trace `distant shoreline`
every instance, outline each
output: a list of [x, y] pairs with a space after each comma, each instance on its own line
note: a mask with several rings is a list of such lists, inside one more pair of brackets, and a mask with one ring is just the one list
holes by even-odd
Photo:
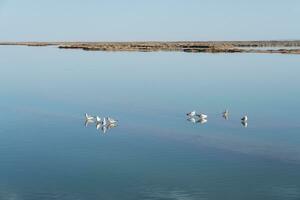
[[[270, 53], [293, 54], [300, 54], [300, 40], [274, 40], [270, 41], [175, 41], [173, 42], [169, 41], [164, 42], [162, 41], [154, 42], [156, 41], [134, 42], [0, 42], [0, 45], [12, 45], [35, 46], [56, 46], [62, 49], [80, 49], [88, 51], [135, 51], [142, 52], [165, 51], [172, 51], [202, 53]], [[277, 47], [277, 49], [273, 49], [271, 48]], [[293, 47], [292, 50], [288, 48]], [[270, 49], [266, 49], [268, 46]], [[265, 49], [260, 49], [262, 47]]]

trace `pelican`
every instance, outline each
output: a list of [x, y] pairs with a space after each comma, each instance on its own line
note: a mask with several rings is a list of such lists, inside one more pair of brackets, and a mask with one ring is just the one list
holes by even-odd
[[197, 123], [196, 122], [195, 118], [191, 117], [192, 118], [188, 118], [187, 120], [193, 123]]
[[195, 115], [197, 116], [201, 119], [207, 119], [208, 116], [202, 113]]
[[113, 119], [114, 118], [107, 117], [107, 120], [109, 124], [112, 124], [117, 123], [117, 120]]
[[90, 115], [89, 116], [86, 112], [85, 115], [86, 120], [92, 120], [93, 122], [94, 118], [94, 117]]
[[203, 124], [207, 123], [207, 119], [203, 118], [201, 118], [196, 122], [202, 124]]
[[245, 116], [240, 119], [244, 122], [247, 122], [248, 121], [248, 117], [246, 116]]
[[196, 111], [194, 110], [186, 114], [187, 116], [192, 117], [196, 115]]
[[227, 120], [229, 115], [229, 113], [227, 109], [222, 113], [224, 118]]

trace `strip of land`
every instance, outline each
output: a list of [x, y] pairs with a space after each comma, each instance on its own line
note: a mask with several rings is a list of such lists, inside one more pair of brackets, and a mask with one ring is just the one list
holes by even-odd
[[293, 54], [300, 54], [300, 40], [290, 40], [286, 41], [188, 41], [166, 42], [98, 42], [0, 42], [0, 45], [13, 45], [36, 46], [48, 46], [53, 45], [59, 48], [64, 49], [80, 49], [88, 51], [138, 51], [142, 52], [163, 51], [170, 51], [193, 52], [198, 53], [202, 52], [213, 53], [270, 53]]

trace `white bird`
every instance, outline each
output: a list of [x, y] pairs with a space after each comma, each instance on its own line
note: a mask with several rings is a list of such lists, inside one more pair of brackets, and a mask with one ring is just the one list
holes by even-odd
[[96, 116], [96, 121], [97, 123], [101, 123], [101, 118], [98, 116]]
[[187, 120], [193, 123], [197, 123], [196, 122], [195, 118], [191, 117], [192, 118], [188, 118]]
[[113, 119], [114, 118], [107, 117], [107, 120], [109, 124], [112, 124], [117, 123], [117, 120]]
[[229, 115], [229, 113], [227, 109], [222, 113], [224, 118], [227, 120]]
[[187, 116], [192, 117], [196, 115], [196, 111], [194, 110], [186, 114]]
[[113, 123], [111, 125], [110, 123], [107, 127], [107, 129], [109, 129], [117, 127], [117, 125]]
[[245, 116], [240, 119], [244, 122], [247, 122], [248, 121], [248, 117], [246, 116]]
[[102, 122], [102, 126], [106, 126], [107, 123], [106, 118], [103, 118]]
[[90, 115], [89, 116], [86, 112], [85, 115], [86, 120], [94, 120], [94, 117]]
[[196, 115], [201, 119], [206, 119], [208, 116], [202, 113]]

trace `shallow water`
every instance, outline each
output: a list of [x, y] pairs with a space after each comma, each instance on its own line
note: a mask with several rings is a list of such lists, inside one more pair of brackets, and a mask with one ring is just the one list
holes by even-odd
[[[71, 200], [118, 199], [182, 199], [186, 200], [197, 199], [300, 199], [300, 125], [296, 115], [299, 113], [300, 57], [296, 55], [264, 54], [206, 54], [166, 52], [145, 53], [121, 52], [88, 52], [80, 50], [63, 50], [52, 47], [35, 47], [3, 46], [0, 49], [1, 57], [0, 142], [0, 199], [32, 200], [47, 199]], [[116, 117], [119, 121], [117, 127], [108, 130], [105, 134], [92, 123], [85, 127], [84, 116], [86, 112], [95, 115]], [[210, 115], [206, 124], [188, 122], [185, 113], [194, 109]], [[244, 127], [239, 120], [246, 113], [249, 117], [248, 127]], [[225, 120], [220, 113], [229, 108], [229, 119]]]

